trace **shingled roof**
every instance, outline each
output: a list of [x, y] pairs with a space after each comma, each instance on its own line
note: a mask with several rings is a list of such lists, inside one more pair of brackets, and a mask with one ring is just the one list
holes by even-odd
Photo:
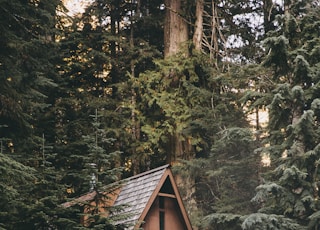
[[[122, 210], [117, 213], [113, 213], [116, 215], [127, 216], [124, 220], [120, 220], [115, 223], [116, 225], [123, 224], [130, 227], [126, 229], [135, 229], [140, 227], [157, 196], [166, 192], [165, 188], [168, 182], [170, 189], [170, 196], [176, 198], [181, 213], [188, 230], [192, 228], [177, 187], [175, 182], [169, 165], [165, 165], [149, 171], [136, 175], [125, 180], [112, 206], [123, 206]], [[87, 194], [74, 200], [86, 200], [92, 198], [92, 195]], [[71, 206], [69, 201], [65, 207]], [[74, 205], [75, 201], [72, 202]]]
[[127, 207], [122, 210], [121, 214], [128, 214], [129, 217], [124, 221], [121, 221], [121, 224], [134, 224], [139, 222], [140, 217], [147, 205], [152, 195], [155, 191], [165, 171], [168, 169], [169, 165], [166, 165], [161, 167], [142, 173], [127, 179], [127, 183], [122, 187], [121, 191], [114, 204], [115, 206], [120, 205], [126, 205]]

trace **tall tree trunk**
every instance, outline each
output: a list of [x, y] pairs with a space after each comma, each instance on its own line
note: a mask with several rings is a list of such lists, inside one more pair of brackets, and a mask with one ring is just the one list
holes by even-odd
[[193, 38], [193, 42], [195, 50], [200, 51], [201, 51], [202, 47], [203, 29], [203, 18], [204, 4], [204, 0], [197, 0], [196, 3], [196, 17], [194, 33]]
[[216, 66], [217, 64], [217, 56], [219, 51], [218, 44], [218, 35], [217, 31], [218, 23], [217, 19], [218, 19], [216, 8], [216, 5], [213, 0], [212, 3], [212, 20], [211, 24], [212, 28], [211, 39], [211, 45], [212, 49], [210, 51], [210, 58], [216, 60]]
[[272, 29], [272, 19], [273, 21], [272, 14], [272, 10], [273, 4], [272, 0], [263, 0], [263, 7], [264, 23], [264, 27], [265, 33], [266, 33]]
[[[165, 0], [166, 11], [164, 27], [164, 54], [165, 58], [178, 53], [184, 50], [183, 46], [188, 40], [188, 26], [187, 22], [183, 19], [182, 15], [181, 4], [182, 0]], [[184, 149], [185, 149], [184, 145], [181, 140], [185, 138], [180, 138], [181, 134], [175, 132], [170, 138], [170, 143], [167, 150], [169, 155], [167, 155], [167, 162], [171, 163], [175, 161], [179, 158], [185, 158], [184, 153], [185, 153]], [[184, 53], [187, 57], [187, 49], [186, 48]]]
[[[136, 116], [136, 112], [137, 94], [134, 88], [131, 88], [131, 127], [132, 139], [134, 142], [139, 141], [140, 137], [140, 124]], [[137, 152], [135, 148], [133, 148], [132, 152], [132, 156], [133, 174], [135, 175], [139, 173], [140, 172], [141, 160], [140, 162], [138, 155], [137, 157]], [[132, 19], [131, 23], [130, 34], [130, 48], [134, 50], [134, 22]], [[131, 60], [130, 66], [131, 72], [131, 78], [134, 80], [136, 78], [135, 73], [135, 68], [136, 62], [135, 60]], [[137, 0], [136, 15], [140, 15], [140, 4], [141, 6], [140, 0]], [[134, 0], [130, 0], [133, 2], [131, 2], [133, 5]]]
[[[182, 45], [188, 41], [188, 25], [181, 15], [182, 15], [181, 6], [181, 0], [165, 0], [166, 12], [165, 16], [164, 31], [164, 56], [167, 57], [171, 55], [173, 55], [182, 50]], [[187, 52], [186, 50], [186, 54], [187, 56]]]
[[[188, 25], [181, 15], [181, 4], [182, 0], [165, 0], [166, 11], [164, 29], [164, 57], [166, 58], [181, 52], [186, 56], [188, 56], [188, 49], [182, 46], [187, 43], [188, 39]], [[177, 126], [180, 124], [176, 124], [175, 131], [169, 138], [167, 153], [167, 162], [173, 164], [178, 163], [180, 159], [189, 160], [194, 157], [192, 146], [190, 140], [182, 134], [177, 131]], [[175, 177], [177, 184], [184, 192], [182, 195], [190, 214], [195, 213], [197, 209], [195, 200], [194, 200], [193, 196], [195, 192], [195, 183], [194, 178], [189, 176], [183, 177], [178, 174]], [[198, 49], [201, 49], [202, 31], [202, 17], [203, 16], [199, 15], [199, 19], [197, 19], [199, 28], [197, 30], [198, 35], [194, 37], [197, 41]], [[201, 8], [201, 5], [197, 6]]]

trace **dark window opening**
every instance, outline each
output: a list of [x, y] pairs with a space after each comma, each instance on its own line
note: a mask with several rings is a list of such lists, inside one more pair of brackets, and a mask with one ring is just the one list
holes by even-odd
[[160, 211], [159, 215], [160, 214], [159, 218], [160, 216], [159, 220], [160, 228], [160, 230], [164, 230], [164, 225], [165, 217], [164, 219], [165, 215], [164, 211]]
[[160, 196], [159, 197], [159, 209], [164, 209], [164, 197]]
[[169, 177], [167, 177], [161, 189], [160, 190], [161, 193], [174, 194], [174, 191], [170, 180]]
[[165, 228], [165, 222], [164, 224], [165, 220], [165, 197], [161, 196], [158, 196], [159, 208], [159, 230], [164, 230]]

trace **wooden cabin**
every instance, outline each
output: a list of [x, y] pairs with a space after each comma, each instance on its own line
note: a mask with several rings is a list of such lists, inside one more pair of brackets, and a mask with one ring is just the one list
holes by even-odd
[[[130, 226], [125, 229], [162, 230], [191, 230], [192, 228], [190, 221], [181, 198], [169, 165], [165, 165], [129, 178], [110, 196], [112, 199], [108, 201], [108, 205], [115, 206], [124, 206], [119, 212], [113, 215], [119, 215], [126, 216], [126, 218], [116, 221], [115, 225], [123, 225]], [[95, 191], [78, 198], [73, 201], [62, 204], [65, 208], [71, 206], [77, 202], [89, 201], [94, 202]]]

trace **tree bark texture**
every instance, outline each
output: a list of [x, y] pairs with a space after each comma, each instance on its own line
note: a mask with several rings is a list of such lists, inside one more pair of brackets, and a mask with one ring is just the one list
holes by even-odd
[[[188, 41], [188, 25], [186, 21], [182, 18], [181, 1], [183, 0], [165, 0], [166, 11], [164, 29], [164, 54], [165, 58], [175, 54], [178, 52], [183, 50], [182, 45]], [[187, 55], [187, 50], [186, 53]]]
[[204, 0], [197, 0], [196, 3], [196, 18], [194, 32], [193, 38], [193, 42], [195, 50], [200, 51], [202, 50], [202, 46], [203, 30], [203, 18], [204, 4]]

